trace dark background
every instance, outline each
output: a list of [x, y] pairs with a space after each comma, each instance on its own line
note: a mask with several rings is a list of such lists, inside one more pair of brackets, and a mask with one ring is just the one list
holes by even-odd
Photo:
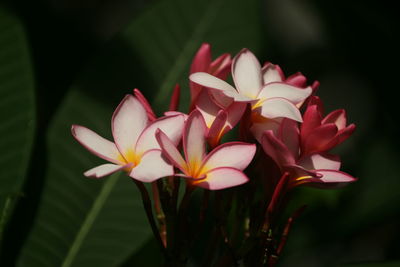
[[[399, 43], [396, 38], [398, 11], [392, 1], [315, 1], [275, 0], [260, 2], [260, 35], [258, 57], [263, 61], [267, 60], [280, 65], [287, 75], [300, 70], [310, 81], [317, 80], [321, 82], [319, 94], [326, 104], [326, 111], [345, 107], [350, 122], [357, 124], [355, 135], [336, 151], [342, 155], [344, 170], [359, 178], [358, 182], [338, 191], [324, 191], [303, 188], [296, 190], [292, 206], [308, 202], [308, 208], [295, 224], [281, 262], [281, 266], [323, 266], [349, 264], [378, 264], [400, 262], [399, 231], [400, 180], [398, 169], [399, 161], [398, 92], [398, 55]], [[36, 84], [37, 128], [45, 132], [64, 96], [82, 71], [98, 52], [102, 50], [127, 23], [158, 1], [100, 0], [48, 0], [28, 1], [14, 0], [5, 3], [21, 18], [26, 30], [33, 60]], [[40, 194], [43, 184], [43, 172], [47, 155], [44, 135], [38, 134], [34, 144], [32, 162], [29, 169], [31, 176], [25, 186], [26, 195], [31, 196], [20, 201], [12, 218], [12, 223], [5, 238], [6, 245], [3, 255], [4, 263], [11, 266], [29, 232], [36, 213]], [[140, 63], [135, 62], [138, 72], [133, 74], [132, 80], [141, 80], [146, 73], [140, 73]], [[107, 92], [99, 90], [96, 97], [107, 100]], [[112, 104], [117, 103], [121, 95], [111, 97]]]

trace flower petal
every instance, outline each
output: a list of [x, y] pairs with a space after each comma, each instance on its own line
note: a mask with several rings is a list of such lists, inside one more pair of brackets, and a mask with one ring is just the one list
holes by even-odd
[[277, 65], [275, 65], [269, 62], [270, 63], [265, 64], [262, 69], [263, 83], [264, 85], [268, 83], [275, 82], [279, 82], [283, 81], [284, 77], [283, 73], [279, 66]]
[[239, 102], [234, 102], [236, 103], [232, 103], [226, 110], [228, 116], [227, 119], [227, 123], [230, 128], [231, 129], [236, 126], [237, 123], [239, 122], [243, 115], [246, 109], [247, 103]]
[[249, 96], [242, 94], [236, 93], [238, 92], [228, 91], [224, 91], [223, 93], [227, 96], [232, 98], [237, 102], [257, 102], [258, 100], [259, 99], [249, 97]]
[[271, 157], [277, 164], [278, 166], [282, 168], [282, 166], [287, 165], [295, 165], [295, 160], [294, 156], [285, 145], [282, 141], [275, 137], [272, 131], [267, 131], [262, 135], [261, 142], [262, 146], [265, 153]]
[[156, 120], [157, 116], [155, 114], [151, 106], [147, 100], [144, 96], [138, 89], [133, 89], [135, 97], [139, 100], [145, 109], [147, 113], [149, 120], [152, 121]]
[[306, 86], [307, 79], [306, 78], [302, 73], [298, 72], [288, 77], [285, 81], [287, 83], [294, 86], [300, 87], [302, 88]]
[[180, 100], [180, 85], [178, 84], [176, 84], [173, 90], [170, 101], [169, 110], [170, 111], [176, 111], [178, 108]]
[[224, 54], [223, 54], [217, 58], [211, 63], [209, 67], [208, 72], [212, 74], [218, 78], [225, 80], [230, 71], [232, 61], [231, 56], [231, 55], [226, 53]]
[[324, 169], [331, 170], [339, 170], [341, 165], [341, 162], [339, 157], [335, 155], [326, 154], [326, 153], [324, 154], [314, 154], [301, 160], [302, 161], [298, 164], [301, 166], [305, 168], [305, 169], [312, 170]]
[[284, 143], [294, 156], [297, 157], [299, 154], [299, 150], [300, 134], [299, 132], [298, 123], [295, 121], [288, 119], [284, 118], [286, 119], [283, 119], [280, 126], [278, 135], [280, 140]]
[[332, 148], [336, 146], [337, 146], [343, 142], [352, 135], [356, 128], [357, 127], [353, 124], [350, 124], [350, 125], [343, 129], [337, 132], [336, 136], [332, 138], [330, 142], [327, 145], [326, 143], [325, 150], [333, 149]]
[[253, 123], [251, 127], [250, 126], [250, 130], [256, 140], [260, 143], [261, 143], [261, 139], [264, 132], [270, 130], [276, 135], [280, 126], [280, 119], [268, 119], [264, 122], [261, 122]]
[[210, 44], [206, 43], [203, 43], [197, 52], [193, 59], [190, 69], [190, 73], [202, 72], [206, 72], [208, 70], [209, 66], [211, 63], [211, 48]]
[[261, 66], [259, 62], [252, 52], [246, 49], [242, 49], [238, 54], [233, 60], [232, 67], [232, 73], [233, 79], [237, 89], [241, 95], [244, 95], [252, 98], [256, 98], [262, 86]]
[[288, 100], [294, 104], [297, 104], [305, 100], [312, 92], [311, 86], [303, 89], [284, 83], [278, 82], [274, 82], [266, 85], [262, 88], [259, 95], [258, 96], [259, 99], [266, 99], [278, 97], [284, 98]]
[[158, 128], [165, 133], [176, 146], [181, 139], [184, 122], [184, 115], [177, 115], [175, 116], [163, 117], [158, 119], [152, 123], [143, 131], [138, 140], [136, 144], [135, 150], [136, 154], [141, 154], [149, 150], [154, 149], [159, 149], [160, 147], [155, 137], [155, 134]]
[[229, 130], [228, 127], [225, 127], [227, 119], [227, 112], [223, 110], [220, 110], [215, 118], [215, 119], [209, 128], [207, 135], [207, 140], [211, 147], [216, 147], [219, 143], [220, 139], [225, 132]]
[[[190, 72], [190, 73], [203, 72], [208, 72], [208, 69], [211, 63], [211, 48], [210, 44], [206, 43], [203, 43], [195, 55], [191, 65]], [[190, 86], [191, 100], [192, 102], [196, 99], [198, 95], [202, 90], [202, 86], [198, 84], [191, 82], [190, 81]]]
[[337, 140], [336, 145], [340, 144], [341, 143], [347, 139], [351, 135], [352, 135], [356, 128], [356, 125], [354, 124], [350, 124], [350, 125], [343, 129], [338, 132], [337, 136]]
[[[216, 105], [223, 109], [225, 109], [234, 102], [234, 101], [233, 97], [228, 96], [224, 93], [227, 91], [216, 90], [210, 89], [209, 91], [208, 89], [209, 96]], [[232, 93], [235, 94], [237, 93]]]
[[92, 153], [101, 158], [106, 160], [117, 164], [121, 163], [119, 159], [121, 157], [120, 153], [115, 144], [108, 140], [98, 135], [98, 134], [87, 128], [79, 125], [72, 125], [71, 130], [72, 134], [77, 141], [88, 150]]
[[[320, 110], [317, 105], [309, 105], [306, 110], [303, 116], [303, 122], [301, 125], [301, 139], [303, 143], [307, 137], [313, 130], [321, 125], [321, 122], [322, 118]], [[316, 99], [314, 98], [313, 98], [311, 99]]]
[[161, 148], [163, 154], [172, 164], [178, 168], [184, 173], [186, 174], [186, 163], [181, 154], [178, 150], [173, 142], [169, 139], [167, 135], [160, 130], [157, 130], [155, 135], [158, 142]]
[[101, 178], [105, 176], [107, 176], [113, 173], [123, 169], [125, 168], [129, 168], [132, 164], [133, 163], [127, 163], [129, 164], [122, 165], [108, 164], [104, 164], [91, 169], [85, 172], [84, 174], [86, 177], [97, 178]]
[[242, 142], [231, 142], [220, 145], [213, 150], [207, 156], [204, 160], [202, 168], [204, 168], [208, 170], [221, 167], [231, 167], [239, 170], [243, 170], [249, 165], [253, 158], [255, 154], [256, 150], [256, 145]]
[[153, 149], [147, 151], [142, 157], [140, 163], [131, 170], [130, 176], [135, 179], [144, 182], [152, 182], [158, 179], [166, 176], [170, 176], [174, 174], [173, 166], [166, 161], [166, 160], [162, 155], [162, 151], [158, 149]]
[[347, 121], [346, 118], [346, 113], [344, 109], [341, 109], [330, 112], [322, 121], [322, 124], [334, 123], [337, 127], [339, 130], [344, 129], [346, 126]]
[[203, 160], [205, 153], [205, 138], [207, 127], [201, 114], [198, 110], [194, 110], [189, 116], [185, 124], [183, 132], [183, 146], [186, 160], [189, 165], [195, 164], [200, 165]]
[[248, 181], [248, 177], [241, 171], [234, 168], [225, 167], [223, 168], [217, 168], [210, 171], [206, 174], [206, 178], [192, 182], [196, 186], [211, 190], [218, 190], [232, 187], [240, 185], [245, 183]]
[[115, 143], [122, 155], [127, 158], [134, 148], [139, 136], [147, 125], [148, 121], [148, 117], [146, 111], [141, 102], [131, 95], [126, 95], [117, 108], [114, 112], [112, 119], [112, 131]]
[[236, 89], [226, 82], [214, 76], [204, 72], [198, 72], [190, 75], [189, 79], [193, 82], [194, 82], [200, 85], [210, 88], [225, 91], [235, 92], [237, 93]]
[[323, 183], [344, 183], [353, 182], [357, 180], [356, 178], [346, 173], [340, 171], [330, 170], [317, 170], [317, 173], [323, 176], [319, 178]]
[[203, 90], [198, 97], [196, 101], [196, 107], [201, 113], [205, 121], [208, 128], [210, 128], [214, 121], [220, 109], [213, 101], [211, 101], [210, 97], [207, 91], [208, 90]]
[[271, 98], [264, 101], [260, 109], [260, 112], [262, 116], [273, 119], [276, 118], [283, 117], [295, 120], [301, 122], [302, 122], [302, 118], [300, 113], [297, 107], [292, 103], [286, 99], [282, 98]]
[[333, 147], [336, 143], [331, 142], [335, 136], [337, 132], [337, 128], [335, 124], [331, 123], [329, 124], [321, 125], [313, 130], [305, 139], [303, 146], [303, 155], [308, 155], [316, 153], [325, 152]]

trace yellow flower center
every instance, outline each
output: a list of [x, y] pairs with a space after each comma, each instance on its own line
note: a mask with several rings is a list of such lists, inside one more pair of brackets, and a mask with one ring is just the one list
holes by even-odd
[[128, 163], [132, 163], [132, 166], [128, 168], [125, 169], [125, 171], [129, 171], [131, 170], [140, 163], [142, 155], [136, 154], [134, 150], [133, 149], [129, 149], [123, 154], [125, 155], [120, 154], [117, 159], [121, 162], [128, 164]]
[[255, 108], [261, 107], [265, 100], [266, 100], [265, 98], [263, 99], [258, 99], [258, 101], [253, 104], [252, 105], [252, 110], [257, 109]]

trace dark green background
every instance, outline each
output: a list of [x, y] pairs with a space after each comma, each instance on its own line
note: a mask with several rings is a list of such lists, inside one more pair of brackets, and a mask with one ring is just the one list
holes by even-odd
[[[303, 188], [295, 190], [288, 212], [303, 204], [308, 204], [306, 211], [296, 222], [281, 261], [280, 266], [395, 266], [400, 263], [399, 230], [400, 221], [399, 206], [400, 201], [398, 103], [398, 56], [399, 42], [395, 40], [398, 11], [390, 1], [322, 1], [302, 0], [245, 1], [233, 0], [208, 1], [50, 0], [27, 1], [15, 0], [0, 4], [0, 143], [1, 155], [0, 160], [1, 210], [9, 202], [1, 249], [0, 266], [59, 266], [64, 262], [74, 238], [99, 195], [104, 196], [106, 188], [112, 188], [92, 226], [77, 251], [71, 266], [158, 266], [157, 251], [150, 239], [149, 230], [134, 187], [118, 177], [97, 181], [85, 180], [80, 173], [100, 162], [72, 140], [68, 129], [72, 123], [83, 123], [105, 136], [110, 136], [109, 121], [113, 109], [126, 93], [137, 87], [155, 104], [158, 113], [166, 107], [169, 92], [177, 81], [183, 86], [183, 100], [188, 100], [187, 73], [191, 58], [202, 42], [210, 42], [216, 55], [225, 52], [236, 53], [243, 47], [249, 47], [262, 60], [279, 64], [287, 75], [301, 70], [311, 81], [318, 80], [322, 83], [319, 92], [327, 111], [345, 107], [350, 122], [356, 123], [357, 129], [353, 137], [336, 150], [343, 158], [343, 169], [360, 180], [344, 189], [331, 191]], [[188, 104], [184, 101], [181, 106], [185, 112]]]

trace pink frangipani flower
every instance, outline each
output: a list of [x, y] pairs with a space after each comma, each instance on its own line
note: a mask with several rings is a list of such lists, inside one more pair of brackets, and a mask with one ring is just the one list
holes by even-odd
[[300, 128], [300, 132], [302, 155], [305, 156], [330, 150], [344, 141], [354, 132], [356, 126], [353, 124], [347, 125], [347, 119], [345, 110], [341, 109], [333, 111], [323, 118], [322, 104], [318, 97], [312, 97], [312, 98], [304, 114], [304, 121]]
[[[273, 64], [270, 62], [266, 62], [262, 68], [263, 84], [265, 85], [269, 83], [278, 82], [283, 82], [288, 84], [294, 86], [301, 88], [306, 88], [307, 86], [307, 79], [302, 73], [298, 72], [287, 77], [285, 77], [284, 73], [280, 67], [279, 65]], [[319, 86], [319, 82], [318, 81], [314, 81], [311, 86], [312, 91], [315, 92]]]
[[[208, 73], [217, 77], [221, 79], [226, 79], [230, 69], [232, 61], [230, 54], [225, 53], [220, 56], [213, 61], [212, 62], [211, 47], [209, 43], [203, 43], [197, 52], [192, 62], [190, 70], [190, 74], [198, 72], [203, 72]], [[191, 82], [190, 81], [191, 102], [192, 106], [198, 96], [203, 89], [201, 85]]]
[[211, 147], [215, 147], [219, 144], [222, 137], [229, 131], [239, 122], [244, 112], [246, 107], [246, 103], [240, 102], [235, 102], [230, 105], [225, 109], [222, 109], [210, 100], [207, 90], [203, 90], [199, 95], [196, 100], [196, 109], [200, 111], [205, 121], [207, 128], [206, 138]]
[[[201, 112], [208, 128], [207, 135], [207, 140], [211, 147], [214, 147], [218, 145], [222, 136], [234, 127], [239, 121], [244, 112], [246, 104], [238, 102], [234, 103], [224, 109], [215, 104], [210, 96], [210, 92], [200, 85], [190, 81], [191, 95], [191, 105], [190, 110], [197, 109]], [[225, 53], [212, 62], [211, 59], [211, 46], [205, 42], [197, 52], [191, 66], [190, 73], [203, 72], [213, 75], [221, 79], [225, 79], [229, 72], [232, 63], [231, 56]]]
[[225, 143], [217, 147], [206, 156], [206, 148], [205, 135], [207, 128], [203, 118], [199, 111], [195, 110], [189, 115], [183, 131], [183, 147], [185, 158], [184, 159], [174, 143], [171, 140], [161, 129], [156, 132], [156, 137], [164, 154], [170, 161], [170, 162], [182, 172], [181, 176], [188, 178], [190, 184], [211, 190], [217, 190], [240, 185], [247, 182], [248, 178], [243, 172], [253, 158], [256, 150], [256, 145], [240, 142], [235, 142]]
[[258, 113], [263, 117], [270, 119], [279, 118], [289, 118], [301, 122], [302, 118], [300, 113], [296, 105], [303, 102], [312, 92], [311, 87], [303, 88], [299, 88], [283, 82], [270, 82], [265, 84], [263, 80], [263, 74], [261, 66], [254, 54], [244, 48], [233, 60], [232, 67], [232, 74], [236, 89], [226, 82], [214, 76], [204, 72], [195, 73], [189, 76], [191, 81], [211, 89], [216, 103], [222, 107], [227, 107], [233, 102], [244, 102], [251, 103], [252, 110]]
[[266, 154], [270, 156], [280, 168], [283, 173], [288, 172], [290, 176], [290, 187], [305, 184], [316, 185], [322, 187], [330, 187], [355, 181], [356, 179], [348, 174], [340, 171], [341, 162], [338, 156], [329, 154], [325, 151], [305, 156], [301, 156], [300, 132], [296, 122], [284, 119], [281, 124], [277, 135], [270, 130], [265, 132], [262, 137], [262, 146]]
[[184, 123], [184, 117], [181, 115], [169, 116], [160, 118], [151, 122], [148, 117], [149, 110], [142, 104], [143, 100], [140, 101], [132, 95], [126, 95], [115, 111], [112, 117], [112, 134], [114, 139], [114, 143], [104, 138], [87, 128], [79, 125], [73, 125], [71, 131], [76, 140], [92, 153], [112, 163], [101, 165], [85, 172], [84, 175], [88, 177], [100, 178], [111, 174], [120, 170], [124, 170], [133, 178], [143, 182], [151, 182], [162, 177], [173, 175], [173, 166], [168, 163], [163, 157], [159, 146], [155, 138], [156, 129], [160, 129], [166, 134], [173, 144], [178, 144], [181, 138], [181, 134]]

